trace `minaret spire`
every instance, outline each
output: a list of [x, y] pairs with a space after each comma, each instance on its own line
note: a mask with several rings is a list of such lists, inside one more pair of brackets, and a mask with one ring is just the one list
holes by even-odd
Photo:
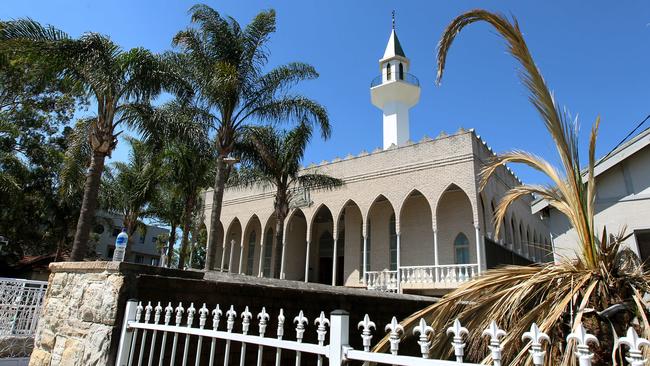
[[409, 140], [409, 109], [419, 102], [420, 92], [419, 82], [416, 77], [408, 73], [410, 62], [406, 56], [397, 37], [395, 26], [395, 11], [392, 10], [392, 30], [383, 56], [379, 61], [381, 75], [375, 78], [371, 83], [371, 103], [383, 111], [383, 145], [385, 150], [393, 146], [402, 146]]

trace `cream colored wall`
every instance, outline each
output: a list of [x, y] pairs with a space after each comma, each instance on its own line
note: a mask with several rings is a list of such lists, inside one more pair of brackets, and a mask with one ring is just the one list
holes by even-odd
[[452, 191], [445, 194], [442, 198], [437, 208], [438, 224], [439, 259], [441, 264], [451, 264], [455, 263], [454, 247], [454, 241], [457, 235], [462, 232], [466, 235], [469, 241], [470, 263], [476, 263], [476, 242], [474, 225], [472, 221], [472, 214], [468, 199], [464, 192], [460, 191]]
[[[617, 233], [626, 226], [626, 233], [632, 233], [636, 230], [650, 229], [650, 147], [646, 147], [604, 172], [596, 178], [596, 209], [595, 220], [596, 228], [600, 233], [605, 226], [609, 233]], [[556, 248], [556, 260], [563, 257], [573, 258], [579, 249], [575, 232], [569, 225], [568, 220], [556, 210], [551, 210], [548, 223], [554, 237], [554, 244]], [[634, 234], [623, 243], [638, 254], [639, 254]]]
[[[339, 159], [306, 168], [306, 171], [324, 173], [344, 179], [345, 187], [333, 190], [314, 190], [310, 191], [312, 206], [300, 208], [306, 217], [304, 236], [293, 232], [286, 232], [290, 247], [298, 240], [301, 244], [295, 246], [296, 253], [287, 256], [286, 271], [291, 268], [291, 278], [304, 278], [305, 254], [305, 241], [308, 235], [311, 241], [310, 264], [312, 277], [317, 275], [319, 228], [311, 227], [315, 215], [321, 204], [326, 204], [336, 218], [340, 217], [345, 205], [352, 199], [359, 208], [358, 217], [346, 214], [346, 230], [344, 272], [345, 283], [358, 282], [359, 260], [359, 241], [356, 227], [362, 222], [372, 221], [371, 246], [371, 270], [387, 269], [389, 264], [388, 237], [388, 220], [393, 211], [398, 213], [396, 222], [402, 239], [402, 265], [433, 265], [433, 228], [437, 227], [439, 238], [440, 264], [453, 264], [453, 239], [461, 229], [470, 241], [470, 253], [472, 260], [476, 261], [474, 225], [479, 225], [481, 231], [489, 235], [495, 231], [491, 223], [484, 225], [482, 220], [492, 215], [489, 209], [480, 209], [478, 187], [481, 166], [494, 154], [472, 131], [461, 131], [455, 134], [387, 150], [380, 150]], [[230, 188], [225, 191], [221, 220], [226, 228], [235, 220], [247, 220], [254, 214], [258, 215], [261, 226], [272, 225], [273, 192], [257, 188], [237, 189]], [[482, 193], [486, 202], [499, 199], [508, 188], [519, 183], [507, 169], [500, 169]], [[511, 214], [536, 228], [538, 232], [546, 230], [537, 217], [531, 214], [525, 199], [513, 206]], [[447, 188], [452, 184], [459, 187], [465, 196], [464, 204], [456, 206], [453, 200], [440, 211], [443, 215], [430, 215], [448, 198], [442, 199]], [[205, 198], [206, 222], [208, 228], [213, 193], [208, 191]], [[424, 196], [417, 199], [409, 197], [415, 189]], [[372, 205], [378, 197], [384, 197], [388, 200]], [[347, 220], [358, 220], [359, 224], [350, 224]], [[462, 217], [457, 223], [454, 218]]]
[[306, 248], [306, 235], [307, 225], [304, 218], [296, 216], [287, 221], [286, 230], [286, 241], [285, 248], [286, 252], [285, 257], [285, 278], [291, 280], [304, 280], [304, 275]]

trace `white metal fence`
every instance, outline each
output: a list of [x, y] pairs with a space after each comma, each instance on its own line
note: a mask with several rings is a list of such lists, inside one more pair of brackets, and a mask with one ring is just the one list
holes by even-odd
[[[323, 311], [317, 319], [307, 319], [301, 310], [293, 319], [280, 310], [278, 314], [269, 315], [263, 307], [258, 314], [253, 314], [247, 306], [239, 315], [232, 305], [225, 313], [218, 304], [213, 310], [204, 305], [197, 309], [192, 303], [186, 308], [180, 302], [178, 306], [149, 303], [145, 306], [133, 300], [127, 303], [116, 364], [120, 366], [130, 365], [216, 365], [258, 365], [316, 364], [320, 366], [326, 361], [330, 365], [340, 365], [353, 361], [365, 364], [371, 363], [408, 366], [413, 365], [429, 366], [478, 365], [464, 362], [465, 339], [469, 333], [457, 320], [445, 332], [452, 337], [451, 346], [456, 360], [428, 359], [431, 340], [434, 331], [422, 318], [414, 331], [420, 357], [399, 355], [404, 330], [395, 317], [383, 327], [379, 326], [366, 315], [359, 323], [350, 328], [348, 312], [338, 310], [331, 312], [328, 319]], [[650, 342], [638, 336], [633, 328], [629, 328], [626, 335], [616, 340], [616, 346], [621, 353], [626, 345], [626, 358], [632, 366], [646, 365], [641, 352], [641, 346], [650, 346]], [[590, 366], [592, 355], [589, 349], [598, 345], [598, 340], [580, 325], [566, 339], [577, 344], [575, 355], [581, 366]], [[544, 365], [545, 349], [550, 339], [533, 323], [529, 331], [523, 334], [534, 365]], [[493, 365], [500, 366], [502, 350], [501, 339], [507, 334], [493, 321], [482, 333], [489, 341], [489, 350]], [[387, 333], [390, 340], [390, 353], [371, 353], [373, 335], [380, 338]], [[349, 335], [361, 338], [362, 349], [354, 349], [349, 346]], [[315, 342], [304, 342], [306, 331], [315, 333]], [[273, 334], [267, 334], [267, 330], [273, 322], [277, 331]]]
[[9, 278], [0, 278], [0, 336], [33, 336], [36, 328], [47, 286], [47, 281], [37, 281]]

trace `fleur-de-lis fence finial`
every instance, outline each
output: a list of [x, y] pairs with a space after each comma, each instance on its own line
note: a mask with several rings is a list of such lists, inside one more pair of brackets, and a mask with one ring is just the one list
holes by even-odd
[[296, 334], [297, 342], [302, 342], [305, 330], [305, 327], [308, 322], [308, 320], [304, 315], [303, 311], [302, 310], [298, 313], [300, 314], [294, 318], [294, 323], [296, 323]]
[[175, 309], [176, 315], [175, 322], [176, 326], [180, 326], [182, 321], [182, 316], [185, 310], [183, 307], [181, 302], [179, 302], [179, 304]]
[[488, 346], [491, 352], [491, 356], [493, 360], [493, 366], [500, 366], [502, 357], [502, 348], [500, 338], [506, 337], [506, 332], [498, 327], [497, 323], [493, 320], [488, 327], [483, 331], [482, 336], [490, 336], [490, 342]]
[[167, 307], [165, 309], [165, 325], [169, 325], [169, 324], [171, 320], [171, 316], [174, 310], [174, 309], [171, 304], [171, 302], [169, 302]]
[[194, 315], [196, 311], [195, 307], [194, 306], [192, 302], [189, 307], [187, 309], [187, 324], [186, 322], [187, 327], [191, 327], [193, 323]]
[[594, 335], [587, 333], [582, 323], [579, 323], [575, 330], [566, 337], [567, 343], [571, 340], [576, 340], [576, 350], [575, 354], [578, 358], [580, 366], [590, 366], [593, 355], [590, 351], [588, 343], [595, 343], [597, 346], [599, 343], [598, 339]]
[[362, 328], [361, 338], [363, 343], [364, 351], [369, 352], [370, 348], [372, 336], [371, 329], [376, 329], [376, 326], [374, 322], [370, 320], [368, 314], [365, 314], [363, 320], [358, 323], [358, 328]]
[[145, 318], [145, 323], [149, 323], [151, 316], [151, 314], [153, 309], [150, 300], [145, 308], [145, 315], [144, 320]]
[[624, 345], [628, 346], [628, 356], [626, 356], [626, 360], [630, 363], [631, 366], [644, 366], [647, 360], [643, 358], [641, 347], [646, 346], [646, 347], [650, 346], [650, 342], [647, 340], [638, 336], [638, 335], [633, 327], [629, 327], [625, 336], [618, 339], [615, 344], [615, 348], [618, 349], [620, 345]]
[[207, 317], [210, 312], [205, 303], [204, 302], [202, 306], [199, 310], [199, 328], [203, 330], [207, 321]]
[[314, 320], [314, 324], [317, 325], [317, 338], [319, 345], [323, 345], [324, 343], [327, 332], [327, 328], [330, 324], [330, 320], [325, 317], [325, 313], [321, 310], [320, 316]]
[[385, 332], [389, 332], [389, 336], [390, 348], [391, 354], [396, 355], [398, 354], [400, 339], [401, 341], [401, 336], [404, 332], [403, 326], [399, 324], [395, 316], [393, 316], [391, 322], [385, 326]]
[[154, 319], [155, 324], [158, 324], [160, 320], [161, 314], [163, 309], [160, 302], [158, 302], [156, 307], [154, 309], [155, 312]]
[[235, 319], [237, 315], [233, 305], [231, 305], [230, 309], [226, 312], [227, 320], [227, 332], [232, 332], [235, 323]]
[[140, 322], [140, 321], [142, 314], [143, 309], [142, 302], [139, 302], [136, 308], [136, 312], [135, 319], [136, 322]]
[[550, 343], [550, 339], [546, 333], [540, 331], [536, 323], [533, 323], [529, 331], [524, 333], [522, 336], [522, 340], [524, 341], [528, 339], [531, 341], [531, 350], [529, 351], [532, 356], [534, 365], [539, 366], [543, 366], [546, 352], [542, 349], [542, 342], [545, 340]]
[[220, 319], [223, 314], [222, 310], [221, 310], [219, 305], [217, 304], [215, 308], [215, 309], [212, 310], [213, 320], [213, 330], [217, 330], [219, 325]]
[[278, 339], [282, 339], [284, 334], [284, 329], [285, 315], [284, 317], [283, 309], [280, 309], [278, 317], [277, 336]]
[[249, 310], [248, 306], [246, 306], [244, 311], [241, 313], [242, 323], [242, 332], [245, 336], [247, 334], [250, 326], [250, 319], [252, 318], [252, 314]]
[[462, 363], [464, 354], [465, 343], [463, 341], [463, 335], [468, 335], [469, 331], [464, 327], [460, 323], [459, 319], [455, 319], [451, 327], [448, 327], [446, 331], [447, 335], [452, 334], [454, 335], [451, 345], [454, 347], [454, 352], [457, 362]]
[[429, 350], [431, 342], [429, 339], [429, 335], [431, 335], [434, 333], [433, 329], [429, 326], [423, 318], [420, 318], [419, 325], [413, 329], [413, 334], [419, 334], [418, 344], [420, 345], [421, 354], [423, 358], [429, 358]]
[[269, 314], [266, 311], [264, 306], [259, 314], [258, 312], [257, 318], [259, 321], [259, 335], [263, 337], [265, 333], [267, 327], [268, 321], [270, 318]]

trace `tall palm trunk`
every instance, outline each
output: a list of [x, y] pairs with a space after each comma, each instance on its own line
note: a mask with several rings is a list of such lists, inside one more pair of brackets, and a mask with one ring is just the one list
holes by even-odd
[[286, 217], [280, 214], [276, 214], [275, 234], [276, 238], [276, 245], [281, 247], [282, 249], [280, 257], [275, 259], [280, 262], [280, 273], [278, 274], [278, 278], [282, 278], [282, 270], [285, 268], [282, 268], [282, 259], [285, 255], [284, 253], [283, 240], [284, 224]]
[[217, 157], [215, 184], [212, 202], [210, 231], [207, 246], [206, 253], [205, 270], [213, 270], [216, 262], [217, 237], [220, 223], [220, 216], [222, 208], [222, 203], [228, 169], [224, 161], [225, 155], [221, 154]]
[[166, 264], [168, 268], [171, 268], [171, 264], [173, 256], [173, 248], [176, 241], [176, 229], [178, 225], [177, 224], [172, 222], [170, 226], [171, 226], [170, 231], [168, 242], [167, 255], [167, 262]]
[[[191, 223], [191, 217], [194, 207], [194, 198], [192, 194], [186, 200], [184, 211], [182, 231], [183, 231], [182, 237], [181, 248], [179, 256], [179, 268], [184, 268], [186, 253], [189, 241], [189, 235]], [[191, 268], [191, 262], [190, 265]]]
[[83, 199], [70, 258], [71, 261], [81, 261], [86, 257], [87, 245], [91, 228], [95, 218], [95, 211], [97, 206], [99, 189], [101, 181], [101, 175], [103, 171], [105, 162], [106, 154], [102, 152], [95, 151], [92, 156], [90, 165], [85, 182]]

